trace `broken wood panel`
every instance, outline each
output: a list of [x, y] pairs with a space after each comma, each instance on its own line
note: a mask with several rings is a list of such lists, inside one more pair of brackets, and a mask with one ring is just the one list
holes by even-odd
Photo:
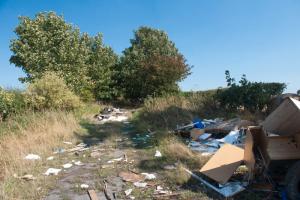
[[220, 148], [215, 154], [200, 170], [200, 172], [212, 179], [222, 184], [225, 184], [230, 178], [237, 168], [242, 162], [244, 158], [244, 150], [240, 148], [230, 144], [226, 144]]
[[300, 132], [300, 125], [299, 121], [300, 117], [300, 101], [296, 100], [292, 98], [288, 98], [283, 101], [284, 102], [268, 116], [263, 123], [263, 126], [266, 131], [269, 132], [280, 135], [290, 135], [299, 134]]
[[267, 147], [268, 143], [266, 134], [265, 133], [261, 127], [257, 126], [255, 127], [250, 127], [249, 130], [250, 131], [253, 138], [254, 144], [254, 148], [255, 148], [261, 152], [262, 156], [266, 166], [265, 167], [269, 166], [270, 160], [267, 150]]
[[89, 190], [87, 191], [90, 198], [90, 200], [98, 200], [97, 194], [96, 194], [95, 190]]
[[247, 167], [249, 171], [250, 177], [248, 178], [252, 179], [253, 175], [253, 171], [255, 166], [255, 156], [253, 152], [253, 149], [254, 141], [251, 133], [249, 129], [246, 134], [245, 146], [244, 155], [244, 160]]
[[300, 159], [300, 150], [299, 143], [297, 143], [294, 137], [282, 137], [276, 136], [278, 137], [269, 137], [267, 138], [268, 142], [267, 152], [271, 160], [285, 160], [296, 159]]

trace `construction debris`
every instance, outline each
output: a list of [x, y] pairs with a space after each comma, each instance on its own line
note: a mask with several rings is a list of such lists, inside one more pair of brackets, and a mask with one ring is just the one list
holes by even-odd
[[145, 178], [145, 180], [151, 180], [156, 179], [156, 175], [155, 174], [145, 173], [141, 173]]

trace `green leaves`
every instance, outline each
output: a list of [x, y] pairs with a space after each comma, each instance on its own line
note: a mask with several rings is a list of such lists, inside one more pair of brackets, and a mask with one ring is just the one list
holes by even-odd
[[165, 32], [147, 27], [140, 27], [135, 33], [135, 37], [131, 41], [131, 46], [123, 51], [123, 55], [119, 66], [120, 78], [120, 84], [124, 92], [125, 97], [134, 100], [142, 100], [148, 96], [159, 95], [166, 93], [178, 91], [178, 87], [177, 83], [185, 78], [190, 73], [190, 68], [186, 63], [186, 61], [182, 54], [179, 53], [173, 42], [169, 40], [168, 36]]
[[110, 89], [112, 83], [110, 82], [113, 72], [111, 72], [117, 61], [117, 57], [111, 48], [103, 46], [102, 37], [101, 33], [95, 37], [91, 37], [85, 33], [81, 34], [78, 28], [65, 22], [62, 16], [58, 16], [53, 12], [38, 13], [33, 20], [28, 17], [19, 17], [20, 22], [15, 31], [17, 39], [12, 40], [10, 48], [13, 53], [11, 57], [10, 62], [23, 69], [27, 76], [20, 79], [24, 82], [31, 82], [36, 79], [42, 77], [44, 73], [51, 71], [56, 72], [59, 76], [63, 78], [69, 87], [84, 100], [90, 100], [95, 97], [98, 99], [114, 97]]

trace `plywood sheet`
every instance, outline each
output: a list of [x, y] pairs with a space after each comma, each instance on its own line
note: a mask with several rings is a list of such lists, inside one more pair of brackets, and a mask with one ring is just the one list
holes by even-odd
[[263, 126], [266, 131], [269, 132], [280, 135], [292, 135], [299, 134], [300, 132], [300, 101], [296, 100], [292, 98], [288, 98], [284, 100], [282, 104], [269, 115], [263, 123]]
[[212, 179], [222, 184], [224, 184], [228, 181], [235, 171], [239, 165], [240, 165], [244, 158], [244, 150], [240, 148], [230, 144], [226, 144], [220, 148], [215, 154], [200, 170], [200, 172]]

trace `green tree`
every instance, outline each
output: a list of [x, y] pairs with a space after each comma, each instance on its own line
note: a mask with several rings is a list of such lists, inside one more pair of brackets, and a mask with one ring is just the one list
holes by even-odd
[[121, 58], [119, 68], [119, 86], [121, 86], [124, 92], [124, 97], [134, 100], [142, 100], [148, 96], [158, 95], [178, 91], [178, 82], [184, 79], [190, 72], [190, 66], [186, 62], [184, 55], [180, 54], [174, 43], [170, 40], [165, 32], [155, 29], [147, 27], [141, 27], [134, 33], [134, 37], [131, 41], [131, 46], [123, 51], [123, 55]]
[[95, 37], [91, 37], [85, 33], [81, 34], [79, 28], [65, 22], [62, 16], [58, 16], [53, 12], [38, 13], [33, 19], [26, 17], [19, 17], [20, 22], [15, 31], [17, 38], [11, 41], [11, 51], [13, 52], [10, 61], [18, 67], [21, 67], [27, 76], [20, 79], [24, 82], [31, 82], [36, 79], [42, 77], [45, 72], [52, 71], [61, 76], [72, 90], [83, 99], [86, 100], [96, 97], [102, 99], [112, 98], [115, 91], [112, 92], [109, 88], [113, 87], [112, 82], [113, 69], [117, 60], [117, 56], [114, 53], [111, 48], [103, 46], [102, 37], [100, 34]]
[[97, 100], [110, 100], [118, 96], [118, 91], [116, 87], [116, 82], [114, 78], [116, 74], [116, 65], [118, 61], [118, 57], [111, 48], [103, 45], [102, 36], [103, 35], [99, 34], [93, 38], [91, 38], [91, 42], [90, 47], [91, 53], [89, 61], [89, 70], [88, 74], [93, 84], [93, 92]]

